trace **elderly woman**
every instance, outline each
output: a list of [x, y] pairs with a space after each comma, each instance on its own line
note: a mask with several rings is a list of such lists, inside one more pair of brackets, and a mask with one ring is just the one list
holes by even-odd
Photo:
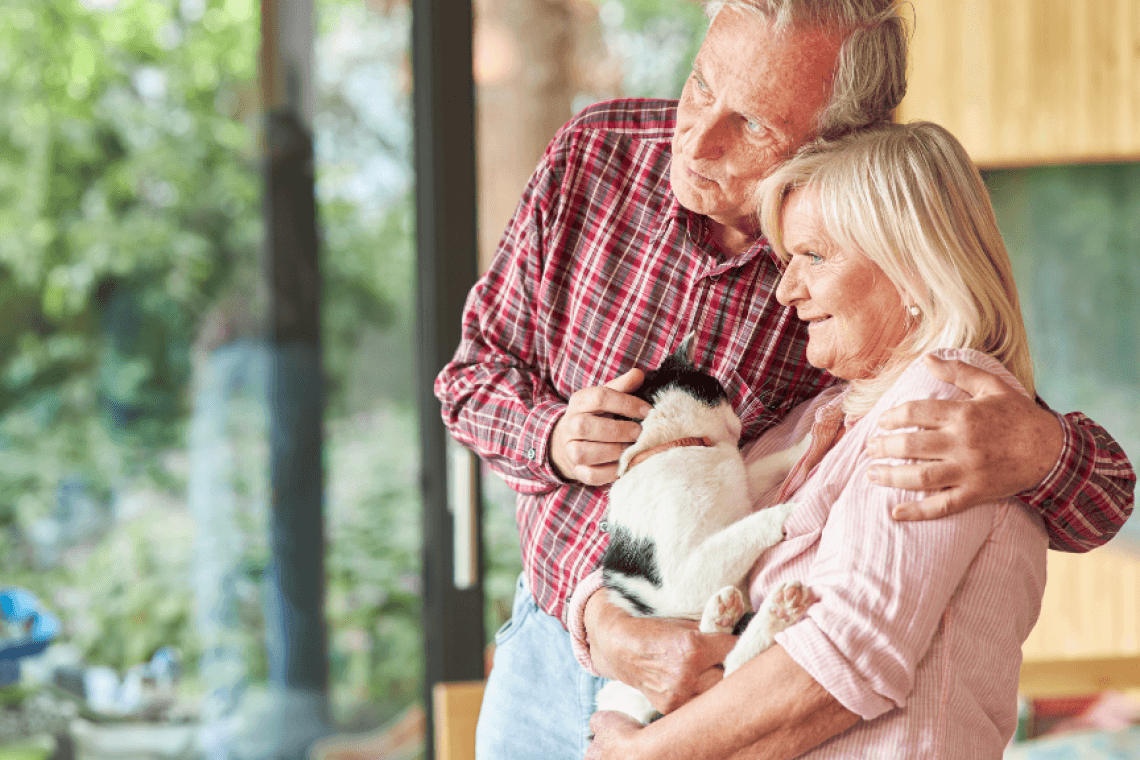
[[847, 381], [805, 404], [747, 452], [750, 460], [787, 448], [811, 432], [811, 444], [783, 484], [761, 497], [759, 507], [791, 499], [799, 505], [785, 524], [786, 539], [760, 556], [750, 585], [754, 607], [783, 581], [802, 580], [819, 598], [803, 619], [776, 637], [776, 645], [676, 711], [643, 728], [615, 713], [598, 713], [591, 722], [596, 735], [587, 758], [871, 758], [999, 758], [1015, 727], [1020, 647], [1036, 620], [1045, 582], [1046, 534], [1038, 516], [1011, 499], [922, 524], [891, 520], [891, 508], [916, 499], [916, 493], [870, 484], [868, 446], [883, 412], [907, 401], [960, 398], [964, 392], [933, 377], [924, 357], [929, 354], [991, 371], [1032, 395], [1031, 363], [1012, 273], [983, 183], [962, 147], [947, 131], [929, 122], [884, 127], [809, 148], [764, 181], [761, 204], [762, 227], [786, 266], [776, 297], [809, 324], [808, 361]]

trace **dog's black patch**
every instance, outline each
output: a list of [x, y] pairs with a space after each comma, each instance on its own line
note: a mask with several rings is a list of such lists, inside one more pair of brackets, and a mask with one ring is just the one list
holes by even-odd
[[[622, 579], [639, 578], [646, 580], [655, 588], [660, 589], [663, 584], [656, 557], [656, 544], [651, 538], [635, 538], [625, 526], [614, 525], [607, 549], [602, 559], [603, 581], [606, 586], [626, 599], [639, 614], [647, 616], [655, 614], [655, 610], [628, 588]], [[710, 407], [715, 407], [728, 398], [722, 385], [716, 378], [694, 366], [688, 355], [694, 334], [690, 334], [674, 352], [657, 369], [647, 372], [643, 383], [634, 395], [651, 404], [656, 404], [658, 398], [666, 389], [677, 389]]]
[[722, 385], [716, 378], [694, 366], [682, 348], [667, 357], [660, 367], [647, 373], [644, 381], [634, 395], [652, 404], [663, 391], [669, 388], [675, 388], [681, 390], [710, 407], [714, 407], [728, 397]]
[[656, 544], [649, 538], [634, 538], [626, 527], [616, 525], [612, 532], [610, 542], [603, 557], [602, 566], [607, 575], [613, 571], [629, 577], [643, 578], [657, 588], [661, 588], [662, 583], [656, 559]]
[[736, 624], [732, 632], [734, 635], [741, 636], [748, 625], [755, 616], [756, 612], [746, 612]]
[[630, 604], [637, 612], [640, 616], [651, 616], [655, 615], [657, 611], [623, 583], [620, 578], [615, 578], [613, 575], [603, 572], [606, 587], [616, 592]]

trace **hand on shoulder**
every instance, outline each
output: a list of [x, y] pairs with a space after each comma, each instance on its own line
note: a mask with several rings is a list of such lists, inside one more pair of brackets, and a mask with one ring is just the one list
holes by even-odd
[[[870, 457], [917, 460], [911, 464], [875, 465], [867, 475], [877, 484], [930, 493], [922, 500], [897, 506], [893, 513], [896, 519], [929, 519], [947, 516], [971, 507], [1007, 498], [1037, 486], [1051, 470], [1060, 456], [1063, 440], [1060, 422], [1053, 413], [1041, 407], [1010, 379], [981, 368], [978, 364], [1000, 365], [977, 352], [935, 352], [921, 359], [923, 367], [937, 379], [955, 386], [965, 393], [967, 398], [911, 400], [887, 410], [878, 422], [885, 431], [911, 430], [879, 436], [867, 441]], [[981, 356], [977, 363], [964, 360]], [[957, 354], [961, 358], [942, 358]]]

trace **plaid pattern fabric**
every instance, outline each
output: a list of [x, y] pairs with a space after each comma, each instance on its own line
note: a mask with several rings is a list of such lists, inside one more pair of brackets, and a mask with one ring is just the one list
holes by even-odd
[[1018, 494], [1018, 498], [1042, 514], [1049, 536], [1051, 549], [1069, 552], [1084, 552], [1101, 546], [1115, 536], [1132, 512], [1136, 475], [1133, 467], [1121, 446], [1099, 425], [1080, 412], [1072, 412], [1061, 417], [1064, 440], [1061, 456], [1052, 471], [1034, 491]]
[[[693, 330], [697, 364], [720, 379], [743, 423], [743, 441], [754, 440], [795, 405], [827, 387], [833, 380], [805, 362], [806, 329], [773, 298], [781, 269], [765, 240], [760, 240], [745, 254], [726, 260], [714, 243], [704, 218], [681, 207], [669, 188], [670, 143], [675, 123], [676, 101], [627, 100], [604, 103], [585, 110], [556, 135], [528, 184], [489, 269], [467, 297], [461, 345], [434, 385], [447, 427], [458, 441], [472, 448], [519, 493], [517, 509], [524, 568], [538, 604], [560, 620], [576, 584], [597, 566], [608, 537], [600, 529], [606, 490], [563, 482], [549, 464], [547, 442], [573, 391], [605, 383], [634, 367], [653, 368]], [[1105, 523], [1124, 522], [1118, 512], [1106, 513]], [[1053, 492], [1055, 505], [1072, 502]]]

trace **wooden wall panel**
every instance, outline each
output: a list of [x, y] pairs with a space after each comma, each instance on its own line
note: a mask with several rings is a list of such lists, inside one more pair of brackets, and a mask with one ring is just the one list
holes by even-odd
[[1140, 689], [1140, 559], [1109, 547], [1080, 555], [1050, 551], [1048, 557], [1048, 580], [1038, 623], [1024, 645], [1019, 691], [1026, 696], [1041, 697], [1092, 693], [1107, 689]]
[[929, 119], [945, 125], [959, 137], [980, 166], [989, 167], [1140, 159], [1140, 0], [910, 0], [914, 18], [908, 94], [898, 111], [899, 120]]
[[1039, 621], [1022, 649], [1026, 661], [1041, 661], [1129, 656], [1140, 659], [1140, 559], [1116, 551], [1111, 546], [1081, 555], [1050, 551], [1048, 557], [1048, 578]]

